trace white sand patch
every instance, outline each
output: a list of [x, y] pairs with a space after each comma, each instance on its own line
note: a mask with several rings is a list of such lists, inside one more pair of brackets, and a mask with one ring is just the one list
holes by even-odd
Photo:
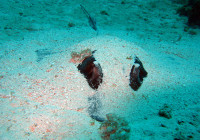
[[[181, 132], [185, 132], [186, 135], [190, 135], [189, 130], [196, 134], [199, 120], [196, 112], [198, 112], [198, 98], [198, 79], [192, 77], [188, 71], [192, 71], [191, 65], [187, 66], [175, 59], [174, 62], [179, 64], [172, 65], [165, 56], [158, 55], [155, 53], [145, 51], [139, 46], [116, 37], [108, 36], [101, 36], [80, 42], [70, 47], [64, 46], [64, 42], [60, 47], [65, 49], [58, 50], [51, 46], [47, 39], [40, 40], [41, 36], [25, 40], [21, 42], [12, 43], [13, 47], [8, 51], [6, 57], [1, 58], [2, 63], [0, 84], [1, 88], [1, 104], [2, 110], [1, 125], [7, 124], [2, 128], [1, 135], [8, 139], [13, 136], [17, 138], [32, 139], [43, 138], [75, 139], [82, 138], [100, 139], [98, 132], [99, 122], [94, 123], [87, 112], [88, 104], [88, 97], [90, 97], [98, 92], [102, 105], [102, 117], [109, 113], [114, 113], [126, 119], [130, 124], [132, 129], [131, 138], [134, 139], [143, 137], [150, 138], [158, 138], [162, 139], [168, 137], [172, 138]], [[72, 51], [80, 51], [88, 48], [92, 50], [97, 50], [93, 55], [101, 65], [103, 73], [103, 82], [97, 92], [90, 88], [85, 78], [78, 70], [76, 65], [70, 62]], [[131, 68], [134, 62], [130, 57], [134, 58], [135, 54], [141, 60], [148, 73], [140, 89], [136, 92], [131, 89], [129, 85], [129, 76]], [[166, 103], [173, 109], [172, 119], [167, 120], [158, 116], [158, 112], [161, 106]], [[46, 56], [39, 62], [37, 62], [37, 55], [35, 51], [46, 48], [57, 53]], [[180, 117], [188, 114], [187, 109], [194, 109], [188, 117]], [[184, 123], [182, 127], [176, 122], [184, 119]], [[192, 122], [191, 126], [189, 119], [194, 119]], [[160, 127], [161, 123], [167, 127]], [[190, 129], [184, 130], [187, 125]], [[183, 66], [189, 69], [182, 69]], [[180, 127], [180, 131], [175, 129]]]
[[[144, 59], [148, 56], [142, 49], [120, 39], [115, 37], [105, 36], [96, 38], [90, 39], [68, 48], [66, 52], [61, 52], [45, 58], [40, 62], [37, 62], [37, 57], [34, 49], [31, 47], [25, 51], [20, 49], [16, 50], [16, 52], [2, 59], [4, 63], [3, 71], [7, 72], [2, 80], [1, 86], [4, 90], [1, 95], [3, 99], [11, 99], [11, 91], [14, 99], [10, 102], [14, 102], [13, 107], [18, 107], [26, 105], [24, 102], [28, 102], [29, 106], [34, 114], [38, 114], [40, 109], [45, 108], [50, 105], [62, 110], [71, 110], [75, 113], [81, 114], [90, 120], [91, 120], [87, 113], [88, 103], [88, 98], [96, 93], [94, 90], [90, 88], [84, 76], [80, 74], [75, 64], [68, 62], [71, 58], [71, 51], [80, 51], [89, 47], [92, 50], [97, 50], [94, 55], [95, 57], [102, 67], [104, 76], [102, 85], [98, 91], [100, 93], [103, 104], [103, 109], [104, 115], [111, 112], [114, 112], [115, 108], [119, 108], [118, 102], [129, 96], [132, 90], [129, 86], [129, 73], [133, 63], [133, 60], [129, 60], [125, 58], [132, 56], [134, 59], [135, 53], [145, 63]], [[44, 122], [44, 120], [48, 120], [48, 122], [55, 123], [51, 116], [47, 116], [38, 120], [38, 117], [33, 118], [32, 124], [26, 125], [29, 129], [24, 129], [27, 131], [32, 131], [38, 127], [38, 131], [37, 135], [40, 136], [52, 130], [52, 132], [57, 132], [56, 126], [51, 126], [49, 129], [48, 123]], [[71, 121], [72, 118], [76, 120], [76, 116], [71, 118], [66, 118], [66, 122]], [[82, 131], [76, 129], [77, 133], [81, 133]], [[12, 63], [14, 59], [19, 63]], [[35, 121], [39, 121], [38, 124], [34, 124]], [[17, 100], [22, 100], [20, 104]], [[24, 43], [25, 46], [30, 43]], [[72, 124], [76, 126], [80, 124]], [[44, 46], [46, 44], [41, 42]], [[22, 60], [18, 59], [22, 57]], [[7, 68], [13, 68], [11, 70]], [[21, 115], [27, 115], [22, 113]]]
[[[15, 139], [33, 140], [38, 139], [100, 139], [98, 129], [100, 124], [90, 118], [87, 111], [88, 105], [88, 97], [97, 93], [89, 87], [83, 75], [79, 73], [75, 64], [69, 62], [72, 51], [80, 51], [87, 48], [97, 50], [94, 55], [102, 67], [104, 76], [102, 85], [98, 88], [98, 93], [102, 102], [102, 115], [109, 113], [114, 113], [126, 119], [131, 127], [131, 135], [130, 139], [160, 139], [164, 140], [173, 139], [189, 139], [200, 140], [200, 108], [199, 104], [200, 100], [200, 56], [200, 45], [199, 41], [200, 35], [199, 29], [186, 29], [187, 18], [179, 16], [176, 12], [180, 5], [172, 3], [168, 0], [158, 1], [160, 0], [124, 0], [125, 4], [121, 4], [122, 1], [108, 1], [104, 0], [98, 1], [54, 1], [29, 1], [25, 3], [22, 1], [6, 1], [2, 0], [0, 6], [1, 10], [0, 47], [0, 139], [6, 140]], [[133, 61], [125, 58], [136, 55], [139, 57], [148, 73], [140, 89], [136, 92], [131, 89], [129, 85], [129, 74]], [[79, 7], [81, 2], [96, 20], [100, 37], [95, 37], [97, 33], [89, 27], [87, 19]], [[167, 119], [158, 115], [159, 110], [166, 103], [172, 110], [172, 119]], [[37, 62], [38, 57], [35, 51], [45, 49], [51, 54], [43, 56], [41, 62]], [[109, 15], [101, 15], [102, 11], [107, 12]], [[76, 25], [73, 27], [68, 27], [69, 23]], [[22, 41], [14, 41], [19, 38]], [[197, 34], [192, 36], [191, 32]]]

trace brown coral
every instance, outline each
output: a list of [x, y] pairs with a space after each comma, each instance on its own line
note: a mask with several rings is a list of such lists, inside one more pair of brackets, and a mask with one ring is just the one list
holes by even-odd
[[89, 49], [85, 49], [85, 50], [80, 51], [82, 52], [72, 52], [71, 55], [72, 59], [71, 57], [70, 62], [75, 63], [82, 63], [82, 61], [86, 58], [90, 56], [92, 56], [92, 51]]
[[127, 121], [122, 118], [118, 117], [114, 114], [108, 114], [106, 115], [107, 119], [107, 120], [102, 123], [99, 129], [99, 133], [101, 134], [101, 138], [104, 140], [117, 140], [115, 139], [125, 140], [129, 138], [130, 130], [130, 128]]

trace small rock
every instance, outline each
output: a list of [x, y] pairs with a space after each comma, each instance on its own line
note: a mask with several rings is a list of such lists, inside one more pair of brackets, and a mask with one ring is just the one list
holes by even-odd
[[179, 119], [177, 123], [180, 125], [184, 123], [184, 121], [179, 121]]
[[105, 15], [109, 16], [109, 14], [104, 10], [100, 12], [101, 15]]
[[159, 125], [162, 127], [166, 127], [167, 126], [163, 124]]
[[110, 139], [108, 140], [125, 140], [129, 139], [130, 134], [131, 130], [131, 129], [127, 121], [123, 118], [119, 117], [114, 114], [110, 114], [112, 113], [106, 115], [107, 119], [106, 121], [102, 122], [101, 127], [100, 125], [99, 132], [100, 134], [102, 139], [106, 140]]
[[172, 110], [169, 106], [165, 104], [161, 109], [160, 109], [158, 114], [160, 115], [158, 116], [164, 117], [168, 119], [172, 118], [172, 115], [171, 114]]
[[68, 23], [68, 27], [74, 27], [76, 25], [74, 23], [70, 22]]

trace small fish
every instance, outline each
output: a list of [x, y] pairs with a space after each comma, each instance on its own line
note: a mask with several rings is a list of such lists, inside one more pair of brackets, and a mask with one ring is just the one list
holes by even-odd
[[37, 57], [37, 62], [39, 62], [45, 58], [47, 56], [58, 53], [60, 52], [53, 52], [47, 49], [40, 49], [35, 51], [37, 55], [38, 59]]
[[80, 5], [82, 10], [83, 10], [84, 14], [87, 16], [89, 24], [95, 31], [97, 31], [96, 20], [95, 22], [94, 17], [93, 19], [90, 15], [82, 5]]

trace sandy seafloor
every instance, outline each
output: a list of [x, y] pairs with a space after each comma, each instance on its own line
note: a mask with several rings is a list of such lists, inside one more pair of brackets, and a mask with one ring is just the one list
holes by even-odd
[[[75, 64], [69, 62], [71, 58], [71, 51], [80, 51], [87, 48], [93, 50], [97, 50], [94, 55], [102, 68], [104, 76], [102, 85], [98, 88], [98, 93], [102, 102], [102, 117], [109, 113], [113, 113], [127, 120], [131, 129], [130, 136], [130, 140], [171, 140], [176, 139], [185, 140], [189, 139], [200, 140], [200, 66], [200, 29], [187, 28], [187, 19], [176, 14], [176, 9], [181, 5], [170, 1], [157, 1], [153, 0], [143, 1], [136, 0], [130, 1], [126, 0], [126, 4], [120, 4], [121, 1], [101, 1], [47, 1], [42, 2], [32, 1], [21, 2], [12, 0], [14, 1], [1, 1], [1, 11], [0, 74], [0, 140], [7, 140], [16, 139], [22, 140], [49, 139], [63, 139], [70, 140], [74, 139], [97, 140], [101, 139], [98, 128], [100, 123], [91, 119], [87, 112], [88, 102], [88, 98], [97, 92], [89, 87], [87, 82], [77, 69]], [[129, 85], [129, 74], [133, 61], [125, 58], [135, 55], [139, 57], [148, 73], [141, 87], [138, 91], [133, 91]], [[79, 4], [81, 2], [96, 19], [98, 27], [98, 34], [89, 26], [86, 18], [80, 9]], [[171, 118], [169, 119], [158, 115], [159, 110], [166, 104], [171, 110]], [[75, 27], [68, 27], [68, 23], [74, 23]], [[103, 9], [109, 14], [100, 14]], [[36, 50], [40, 50], [40, 56], [37, 55]]]

